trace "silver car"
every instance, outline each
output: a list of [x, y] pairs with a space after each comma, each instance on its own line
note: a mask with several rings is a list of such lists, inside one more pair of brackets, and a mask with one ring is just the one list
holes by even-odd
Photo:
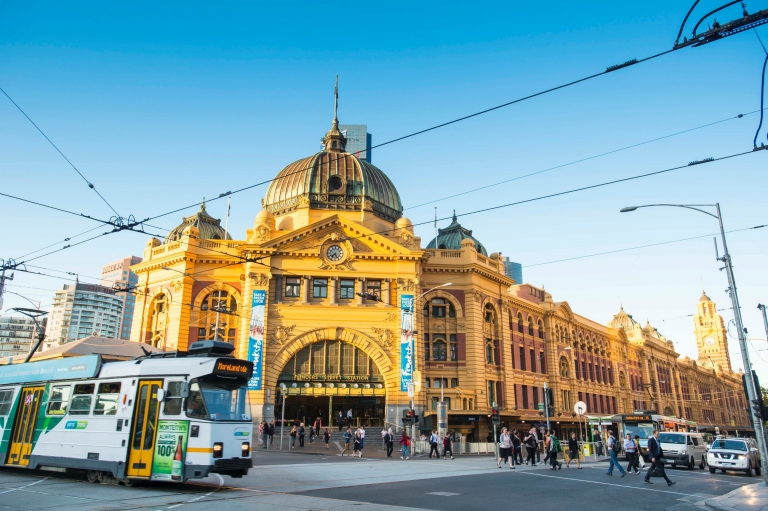
[[724, 473], [728, 470], [739, 471], [743, 471], [750, 477], [754, 473], [761, 476], [761, 462], [759, 452], [755, 441], [750, 438], [728, 438], [718, 438], [713, 441], [707, 455], [707, 462], [710, 473], [715, 473], [716, 469], [720, 469]]

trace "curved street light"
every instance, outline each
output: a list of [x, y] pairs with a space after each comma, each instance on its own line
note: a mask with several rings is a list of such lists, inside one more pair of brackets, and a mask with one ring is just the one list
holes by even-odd
[[[716, 254], [717, 260], [724, 263], [729, 285], [728, 289], [731, 300], [738, 333], [738, 337], [745, 373], [746, 386], [748, 401], [748, 412], [752, 421], [759, 448], [764, 479], [768, 484], [768, 447], [766, 441], [764, 418], [757, 418], [752, 411], [752, 406], [755, 401], [759, 403], [752, 371], [752, 367], [749, 357], [746, 335], [746, 330], [743, 324], [731, 259], [727, 246], [719, 202], [714, 204], [653, 204], [621, 208], [622, 213], [635, 211], [640, 208], [651, 207], [675, 207], [689, 209], [708, 215], [717, 219], [719, 224], [724, 253], [722, 257]], [[699, 208], [715, 208], [716, 214], [710, 212]]]

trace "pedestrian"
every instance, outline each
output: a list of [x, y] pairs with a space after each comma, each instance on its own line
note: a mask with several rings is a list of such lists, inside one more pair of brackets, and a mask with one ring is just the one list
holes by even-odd
[[486, 438], [486, 442], [490, 443], [495, 441], [494, 437], [493, 436], [493, 432], [491, 431], [489, 431], [487, 436]]
[[271, 446], [274, 440], [275, 428], [275, 422], [274, 420], [269, 422], [269, 445]]
[[291, 438], [291, 448], [295, 448], [295, 444], [298, 432], [297, 427], [294, 425], [291, 430], [289, 434]]
[[571, 461], [576, 460], [577, 462], [577, 468], [581, 470], [580, 461], [580, 455], [578, 442], [575, 431], [574, 433], [571, 433], [571, 437], [568, 441], [569, 460], [565, 463], [568, 469]]
[[544, 431], [540, 431], [534, 428], [534, 435], [536, 439], [536, 459], [537, 463], [541, 463], [541, 445], [543, 442], [541, 439], [542, 433], [546, 438], [546, 434]]
[[[497, 461], [497, 467], [501, 469], [501, 464], [502, 460], [506, 464], [512, 455], [512, 441], [508, 429], [503, 427], [499, 436], [499, 457]], [[513, 456], [510, 463], [510, 469], [515, 469]]]
[[365, 443], [365, 432], [366, 434], [365, 428], [361, 426], [359, 430], [360, 432], [360, 436], [361, 440], [360, 445], [360, 457], [362, 457], [362, 453]]
[[386, 449], [387, 457], [392, 457], [393, 448], [394, 444], [394, 441], [391, 428], [384, 431], [384, 441]]
[[672, 486], [676, 482], [671, 481], [666, 474], [662, 460], [662, 449], [658, 439], [659, 431], [655, 430], [652, 437], [648, 441], [648, 451], [652, 465], [646, 474], [645, 479], [646, 483], [653, 484], [650, 480], [652, 472], [656, 472], [656, 475], [662, 476], [667, 482], [668, 486]]
[[444, 461], [448, 452], [452, 461], [454, 458], [452, 451], [452, 440], [450, 435], [446, 434], [442, 441], [443, 445], [443, 451], [442, 453]]
[[329, 442], [331, 438], [331, 434], [328, 428], [326, 428], [324, 432], [324, 439], [325, 449], [329, 449]]
[[634, 440], [637, 447], [638, 456], [637, 459], [639, 467], [639, 469], [642, 473], [645, 467], [645, 461], [640, 448], [640, 439], [639, 435], [635, 435]]
[[547, 445], [547, 456], [550, 462], [551, 466], [551, 470], [562, 470], [562, 463], [558, 461], [558, 453], [562, 451], [562, 449], [559, 441], [557, 438], [554, 430], [550, 430]]
[[381, 432], [382, 446], [385, 447], [386, 447], [386, 439], [387, 431], [386, 426], [384, 426]]
[[260, 422], [258, 427], [259, 443], [260, 446], [264, 444], [264, 428], [265, 422], [263, 421], [261, 422]]
[[304, 447], [304, 443], [306, 432], [304, 427], [304, 423], [300, 423], [300, 425], [298, 429], [299, 445], [299, 446], [303, 448]]
[[441, 441], [435, 430], [433, 430], [430, 436], [429, 443], [430, 441], [430, 451], [429, 456], [431, 460], [433, 451], [436, 459], [439, 459], [438, 445]]
[[523, 465], [522, 450], [522, 443], [519, 430], [515, 429], [512, 436], [513, 448], [513, 455], [515, 459], [517, 465]]
[[362, 441], [361, 432], [359, 428], [355, 433], [354, 438], [354, 456], [357, 457], [358, 455], [362, 458], [362, 453], [361, 449]]
[[632, 438], [631, 434], [627, 434], [624, 443], [624, 449], [628, 462], [626, 470], [628, 473], [634, 471], [635, 475], [640, 473], [638, 463], [637, 457], [638, 457], [637, 445]]
[[346, 452], [348, 457], [351, 455], [350, 450], [350, 445], [353, 437], [350, 426], [346, 430], [343, 434], [344, 443], [344, 447], [341, 456], [343, 457]]
[[536, 466], [536, 461], [537, 441], [534, 428], [531, 428], [527, 435], [524, 439], [524, 443], [526, 447], [527, 453], [527, 457], [524, 464], [528, 465], [529, 461], [531, 462], [531, 466]]
[[339, 410], [338, 415], [338, 431], [341, 432], [342, 430], [344, 421], [343, 414], [342, 410]]
[[401, 447], [402, 454], [401, 455], [401, 459], [405, 459], [405, 460], [409, 459], [409, 448], [411, 444], [411, 437], [407, 433], [405, 428], [402, 433], [401, 440], [400, 438], [399, 444]]
[[608, 434], [607, 447], [610, 459], [607, 475], [612, 476], [613, 468], [615, 465], [621, 473], [623, 478], [628, 474], [618, 462], [618, 455], [621, 450], [621, 442], [615, 438], [612, 430], [608, 430]]
[[313, 425], [310, 425], [309, 430], [309, 443], [312, 444], [313, 444], [316, 431]]
[[347, 412], [346, 417], [347, 417], [346, 424], [351, 427], [352, 424], [353, 412], [351, 407]]
[[603, 453], [603, 445], [602, 438], [600, 432], [596, 427], [594, 430], [593, 436], [593, 440], [595, 443], [596, 450], [597, 452], [597, 456], [603, 457], [601, 456], [605, 455]]

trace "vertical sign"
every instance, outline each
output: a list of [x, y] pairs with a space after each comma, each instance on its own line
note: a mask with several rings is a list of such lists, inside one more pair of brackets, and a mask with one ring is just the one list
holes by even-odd
[[264, 346], [264, 321], [266, 294], [266, 290], [253, 290], [250, 324], [249, 339], [247, 359], [254, 363], [252, 378], [248, 381], [248, 388], [251, 390], [261, 390], [262, 370], [262, 361]]
[[400, 344], [401, 368], [401, 391], [406, 393], [409, 389], [409, 385], [413, 385], [413, 375], [415, 367], [414, 350], [414, 327], [413, 323], [414, 313], [413, 309], [414, 305], [414, 299], [413, 295], [401, 295], [401, 340]]
[[184, 476], [185, 456], [187, 448], [187, 442], [189, 425], [189, 421], [159, 420], [155, 445], [155, 452], [152, 463], [151, 479], [183, 482]]

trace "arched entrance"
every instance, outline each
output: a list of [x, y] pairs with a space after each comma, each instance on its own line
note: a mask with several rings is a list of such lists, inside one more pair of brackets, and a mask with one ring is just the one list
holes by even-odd
[[[339, 414], [343, 425], [383, 426], [386, 415], [386, 387], [385, 378], [377, 364], [364, 350], [350, 343], [339, 340], [320, 340], [304, 346], [289, 359], [278, 376], [276, 416], [280, 417], [283, 399], [285, 399], [285, 422], [301, 422], [308, 426], [319, 418], [324, 429], [329, 424], [339, 429]], [[281, 391], [283, 384], [286, 391]]]

